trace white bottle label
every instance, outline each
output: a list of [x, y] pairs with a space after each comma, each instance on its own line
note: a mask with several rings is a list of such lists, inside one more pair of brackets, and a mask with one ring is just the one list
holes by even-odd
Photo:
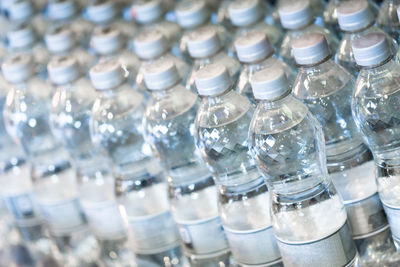
[[82, 226], [86, 224], [86, 219], [83, 213], [78, 199], [70, 199], [60, 202], [52, 203], [40, 202], [39, 204], [43, 215], [46, 221], [49, 226], [52, 233], [56, 235], [61, 235], [68, 234], [74, 231], [79, 230]]
[[199, 221], [199, 220], [190, 222], [186, 221], [176, 221], [179, 229], [180, 235], [185, 247], [190, 253], [199, 255], [202, 254], [214, 254], [220, 252], [226, 252], [229, 248], [220, 217], [218, 216], [212, 218], [204, 220]]
[[153, 254], [162, 252], [179, 245], [179, 236], [177, 228], [169, 210], [165, 212], [159, 213], [154, 215], [137, 217], [129, 217], [129, 220], [133, 239], [132, 241], [135, 252], [141, 254]]
[[387, 205], [383, 202], [384, 209], [386, 213], [389, 223], [393, 237], [397, 240], [400, 240], [400, 207], [395, 207]]
[[23, 226], [30, 226], [36, 224], [41, 221], [40, 213], [34, 202], [33, 196], [32, 192], [26, 192], [16, 195], [4, 196], [4, 201], [9, 211], [14, 217], [18, 225]]
[[102, 239], [110, 240], [120, 239], [126, 236], [124, 226], [121, 215], [118, 208], [118, 204], [114, 201], [97, 202], [93, 203], [85, 201], [82, 204], [90, 226], [97, 238]]
[[347, 212], [348, 217], [348, 221], [351, 227], [354, 239], [365, 238], [374, 234], [382, 229], [387, 226], [387, 219], [381, 202], [378, 193], [376, 193], [371, 196], [365, 199], [355, 202], [349, 203], [345, 203], [345, 207]]
[[272, 226], [270, 226], [265, 228], [256, 230], [246, 231], [239, 231], [230, 229], [225, 226], [225, 232], [227, 236], [229, 242], [233, 257], [238, 264], [249, 265], [258, 265], [270, 263], [280, 261], [281, 256], [279, 250], [274, 234]]
[[332, 266], [350, 266], [355, 260], [357, 256], [357, 252], [351, 237], [351, 232], [346, 222], [338, 231], [322, 239], [316, 241], [304, 243], [296, 243], [286, 242], [278, 239], [278, 244], [281, 252], [284, 265], [290, 267], [305, 266], [309, 267]]

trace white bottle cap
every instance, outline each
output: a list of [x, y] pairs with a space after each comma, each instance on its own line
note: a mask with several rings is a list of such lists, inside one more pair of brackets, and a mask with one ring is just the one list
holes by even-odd
[[107, 60], [97, 64], [90, 69], [89, 73], [92, 84], [96, 90], [107, 90], [112, 89], [118, 86], [124, 82], [126, 77], [126, 73], [122, 67], [118, 60]]
[[116, 52], [122, 48], [124, 44], [124, 40], [123, 36], [121, 32], [118, 28], [114, 26], [110, 26], [104, 27], [99, 26], [94, 29], [91, 40], [91, 44], [96, 53], [102, 55], [106, 55], [111, 54]]
[[73, 33], [69, 27], [67, 26], [61, 26], [53, 29], [49, 32], [44, 37], [47, 49], [52, 53], [59, 53], [64, 52], [69, 50], [75, 46], [75, 39]]
[[87, 7], [86, 12], [88, 20], [89, 20], [95, 23], [104, 23], [108, 22], [112, 20], [116, 17], [117, 13], [117, 9], [114, 2], [109, 0], [98, 0], [93, 3]]
[[135, 52], [138, 57], [142, 59], [153, 59], [158, 57], [164, 54], [168, 49], [168, 41], [161, 31], [153, 29], [151, 30], [146, 30], [142, 32], [135, 38], [133, 43]]
[[79, 77], [80, 72], [79, 71], [79, 66], [78, 62], [76, 58], [72, 56], [57, 56], [52, 58], [47, 67], [48, 72], [50, 80], [53, 84], [60, 85], [69, 83], [75, 80]]
[[53, 0], [49, 1], [48, 8], [47, 6], [48, 17], [53, 20], [61, 20], [69, 18], [75, 15], [77, 11], [77, 6], [74, 0]]
[[344, 2], [340, 4], [337, 10], [338, 23], [341, 30], [346, 31], [356, 31], [364, 28], [372, 24], [374, 20], [374, 16], [372, 12], [369, 7], [369, 3], [364, 0], [354, 1]]
[[323, 34], [316, 33], [308, 34], [302, 36], [296, 40], [292, 42], [292, 48], [295, 60], [297, 64], [302, 65], [310, 65], [318, 63], [327, 58], [330, 54], [329, 48], [326, 40]]
[[32, 2], [27, 0], [23, 0], [19, 1], [14, 1], [8, 9], [8, 18], [12, 21], [25, 21], [29, 19], [34, 13], [34, 8]]
[[252, 24], [258, 21], [261, 17], [263, 15], [262, 8], [260, 5], [258, 0], [236, 0], [229, 4], [228, 9], [229, 16], [232, 24], [239, 27], [247, 26]]
[[360, 66], [372, 66], [380, 63], [388, 59], [391, 55], [391, 51], [386, 37], [384, 33], [369, 33], [357, 39], [352, 42], [352, 48], [356, 62]]
[[195, 74], [195, 82], [199, 95], [206, 96], [212, 96], [220, 94], [224, 92], [231, 87], [232, 83], [231, 78], [228, 71], [226, 67], [221, 64], [215, 63], [217, 64], [210, 64], [199, 70]]
[[177, 6], [175, 11], [177, 19], [178, 24], [183, 28], [193, 28], [201, 25], [206, 22], [208, 18], [208, 14], [204, 0], [187, 0], [179, 3]]
[[174, 63], [172, 59], [161, 59], [155, 61], [144, 68], [144, 81], [148, 89], [153, 90], [159, 90], [166, 89], [174, 85], [179, 82], [180, 78], [179, 74]]
[[255, 99], [266, 100], [274, 100], [280, 97], [286, 93], [289, 89], [286, 75], [282, 68], [278, 67], [270, 67], [257, 72], [250, 78], [250, 82]]
[[132, 17], [136, 20], [136, 22], [143, 24], [150, 23], [158, 19], [162, 15], [163, 11], [162, 5], [160, 0], [138, 0], [140, 1], [135, 1], [135, 2], [132, 6], [131, 13]]
[[222, 46], [219, 39], [218, 34], [215, 28], [210, 26], [206, 26], [198, 29], [189, 34], [187, 42], [187, 48], [189, 53], [191, 57], [196, 58], [201, 58], [208, 57], [214, 54], [220, 50]]
[[28, 46], [34, 43], [36, 38], [34, 30], [28, 25], [21, 25], [7, 33], [7, 39], [9, 47], [13, 49], [23, 48]]
[[29, 55], [24, 54], [22, 55], [16, 55], [9, 58], [4, 61], [2, 65], [2, 70], [4, 77], [8, 82], [13, 83], [17, 83], [22, 82], [28, 79], [33, 74], [34, 70], [33, 61], [31, 56]]
[[295, 1], [284, 1], [281, 5], [278, 10], [279, 15], [282, 26], [286, 29], [298, 29], [308, 25], [312, 22], [313, 18], [312, 11], [309, 4], [308, 0], [299, 0]]
[[237, 38], [234, 44], [238, 59], [242, 62], [247, 63], [256, 62], [265, 58], [273, 53], [273, 48], [270, 43], [265, 33], [260, 31], [253, 31], [240, 36]]

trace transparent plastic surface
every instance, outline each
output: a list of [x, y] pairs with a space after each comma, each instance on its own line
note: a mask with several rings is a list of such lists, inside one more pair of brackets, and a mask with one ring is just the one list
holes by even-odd
[[[32, 165], [31, 177], [34, 183], [34, 190], [38, 205], [53, 237], [65, 260], [78, 263], [94, 262], [97, 256], [97, 245], [95, 239], [89, 233], [83, 213], [77, 198], [77, 191], [76, 176], [69, 163], [67, 153], [51, 132], [49, 118], [51, 88], [40, 79], [33, 77], [26, 82], [12, 85], [6, 99], [6, 106], [4, 112], [5, 124], [10, 135], [22, 146]], [[79, 254], [84, 250], [87, 255]]]
[[378, 15], [377, 24], [386, 32], [396, 40], [399, 41], [400, 33], [400, 24], [397, 12], [397, 9], [400, 3], [400, 1], [398, 0], [384, 0], [380, 6]]
[[94, 104], [92, 110], [91, 133], [92, 139], [112, 161], [114, 173], [116, 180], [116, 192], [118, 201], [121, 206], [124, 219], [129, 223], [132, 236], [132, 247], [135, 253], [149, 255], [171, 250], [178, 245], [179, 239], [177, 229], [170, 212], [166, 183], [158, 162], [153, 155], [149, 145], [144, 142], [142, 122], [144, 114], [144, 96], [124, 83], [118, 87], [101, 92]]
[[357, 253], [350, 235], [346, 214], [341, 198], [337, 193], [328, 176], [325, 160], [324, 138], [321, 127], [305, 106], [289, 94], [287, 94], [274, 101], [263, 101], [259, 103], [252, 120], [249, 132], [250, 140], [250, 148], [259, 168], [272, 192], [272, 222], [284, 264], [293, 267], [298, 256], [303, 255], [300, 263], [312, 266], [319, 266], [327, 264], [338, 265], [353, 265], [357, 258]]
[[[241, 264], [265, 264], [280, 261], [280, 256], [273, 236], [269, 214], [269, 209], [263, 205], [268, 205], [268, 192], [251, 156], [248, 149], [248, 130], [253, 110], [253, 106], [247, 98], [231, 89], [220, 95], [212, 97], [204, 97], [198, 111], [196, 121], [196, 140], [202, 156], [205, 160], [219, 185], [219, 204], [222, 221], [235, 261]], [[261, 247], [266, 248], [262, 251]]]
[[387, 214], [392, 230], [393, 235], [396, 237], [400, 236], [399, 229], [396, 222], [397, 214], [396, 210], [400, 208], [400, 198], [398, 197], [400, 177], [399, 175], [400, 155], [399, 143], [400, 133], [397, 121], [399, 113], [396, 107], [399, 100], [400, 92], [400, 65], [392, 60], [388, 60], [372, 68], [366, 68], [361, 70], [357, 80], [353, 98], [353, 111], [355, 120], [366, 141], [374, 155], [376, 166], [376, 175], [379, 193]]
[[207, 168], [201, 159], [194, 140], [194, 121], [198, 107], [198, 97], [181, 85], [176, 85], [165, 90], [153, 91], [147, 106], [146, 115], [144, 119], [144, 126], [146, 139], [155, 151], [167, 173], [170, 184], [169, 194], [173, 216], [178, 225], [185, 250], [195, 258], [197, 254], [204, 258], [215, 258], [217, 264], [220, 254], [225, 254], [228, 250], [228, 246], [218, 213], [217, 204], [217, 191], [213, 180]]

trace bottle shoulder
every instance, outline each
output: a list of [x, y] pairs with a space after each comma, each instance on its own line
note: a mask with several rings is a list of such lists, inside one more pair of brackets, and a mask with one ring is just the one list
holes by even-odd
[[303, 121], [305, 117], [309, 114], [307, 107], [301, 102], [293, 97], [289, 95], [282, 99], [274, 102], [267, 102], [263, 101], [259, 102], [253, 116], [250, 126], [250, 132], [263, 135], [268, 134], [274, 134], [282, 132], [287, 130], [293, 127]]
[[215, 97], [205, 97], [203, 98], [197, 113], [196, 119], [196, 123], [198, 127], [206, 128], [210, 128], [221, 127], [231, 123], [239, 119], [247, 114], [250, 120], [254, 110], [254, 107], [246, 97], [239, 94], [236, 91], [232, 90], [222, 95]]
[[354, 86], [354, 81], [352, 75], [340, 65], [331, 60], [327, 61], [314, 67], [301, 67], [293, 86], [293, 95], [302, 100], [325, 97], [335, 93], [345, 88], [350, 88], [351, 91]]
[[178, 85], [168, 90], [163, 90], [163, 92], [154, 92], [147, 104], [145, 118], [148, 123], [157, 123], [163, 121], [170, 121], [183, 114], [196, 112], [199, 102], [198, 96], [192, 92], [188, 90], [181, 85]]

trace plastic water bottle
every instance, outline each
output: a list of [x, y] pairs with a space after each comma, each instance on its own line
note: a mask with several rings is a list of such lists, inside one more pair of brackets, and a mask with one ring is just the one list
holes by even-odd
[[145, 88], [144, 81], [143, 72], [146, 65], [150, 64], [156, 60], [163, 58], [167, 58], [173, 60], [178, 70], [180, 77], [182, 77], [182, 83], [185, 83], [188, 75], [189, 69], [189, 65], [184, 61], [180, 59], [173, 55], [170, 51], [170, 46], [167, 39], [161, 31], [153, 29], [153, 30], [142, 31], [134, 40], [133, 43], [134, 51], [136, 55], [141, 61], [140, 67], [136, 78], [136, 82], [139, 87], [143, 89]]
[[27, 24], [23, 24], [14, 28], [7, 33], [7, 40], [8, 56], [21, 55], [21, 57], [31, 55], [34, 59], [36, 63], [35, 71], [42, 79], [46, 79], [47, 75], [46, 67], [50, 57], [49, 53], [43, 43], [39, 39], [32, 27]]
[[72, 56], [61, 56], [52, 58], [48, 66], [49, 77], [55, 88], [52, 100], [52, 106], [50, 120], [53, 132], [58, 139], [63, 143], [69, 154], [78, 178], [78, 188], [80, 199], [91, 229], [98, 240], [101, 248], [101, 256], [109, 265], [118, 264], [128, 266], [133, 264], [134, 258], [127, 245], [127, 236], [114, 194], [114, 181], [109, 163], [103, 154], [91, 143], [89, 123], [92, 105], [97, 95], [90, 83], [80, 72], [77, 59]]
[[[0, 82], [2, 90], [0, 90], [0, 181], [3, 185], [0, 191], [1, 198], [2, 210], [7, 209], [9, 215], [4, 216], [2, 211], [1, 230], [6, 231], [2, 237], [6, 240], [1, 242], [2, 258], [6, 257], [7, 249], [5, 246], [11, 246], [9, 253], [15, 253], [15, 249], [21, 248], [18, 255], [25, 263], [34, 261], [40, 264], [51, 259], [51, 254], [57, 254], [57, 251], [52, 250], [52, 243], [48, 238], [40, 211], [33, 195], [33, 189], [32, 182], [30, 178], [30, 164], [28, 164], [21, 148], [10, 137], [6, 132], [3, 115], [4, 106], [5, 106], [8, 85], [1, 75]], [[22, 249], [21, 243], [23, 243], [28, 250], [24, 257], [21, 257]], [[6, 258], [4, 264], [9, 264], [9, 258]], [[14, 229], [17, 229], [19, 233], [15, 239], [16, 234]]]
[[389, 44], [385, 35], [380, 33], [370, 33], [354, 41], [352, 46], [355, 58], [357, 63], [361, 68], [355, 87], [353, 101], [353, 115], [356, 122], [367, 143], [373, 154], [376, 167], [376, 176], [379, 194], [387, 215], [394, 239], [398, 246], [400, 238], [400, 233], [398, 213], [400, 206], [400, 198], [398, 194], [400, 185], [398, 146], [398, 141], [400, 137], [396, 116], [398, 115], [397, 103], [399, 96], [399, 89], [398, 82], [400, 78], [400, 65], [392, 59], [393, 55], [391, 53]]
[[[357, 68], [351, 45], [354, 40], [368, 33], [385, 33], [374, 25], [374, 15], [367, 1], [363, 0], [356, 1], [351, 1], [342, 3], [337, 10], [338, 22], [341, 30], [344, 32], [336, 54], [336, 61], [345, 68], [352, 74], [357, 77], [359, 69]], [[393, 53], [397, 53], [397, 42], [387, 34], [388, 41], [392, 44]]]
[[149, 264], [144, 266], [181, 266], [182, 262], [179, 244], [179, 233], [171, 214], [167, 186], [162, 170], [153, 154], [149, 145], [145, 143], [143, 136], [142, 120], [144, 116], [144, 96], [137, 91], [132, 89], [125, 81], [125, 72], [117, 60], [111, 60], [102, 62], [93, 67], [90, 72], [91, 80], [99, 95], [93, 105], [91, 121], [91, 134], [93, 142], [106, 153], [113, 165], [116, 186], [115, 191], [124, 217], [129, 224], [132, 236], [131, 245], [138, 259], [145, 261]]
[[218, 213], [217, 198], [217, 188], [210, 172], [202, 160], [195, 145], [194, 134], [194, 122], [199, 104], [198, 96], [180, 84], [180, 77], [172, 60], [162, 59], [145, 67], [144, 77], [146, 86], [152, 93], [147, 105], [143, 126], [146, 139], [150, 146], [154, 148], [168, 177], [172, 213], [179, 229], [184, 248], [194, 266], [202, 266], [206, 263], [216, 266], [229, 266], [229, 247], [221, 223], [221, 219]]
[[228, 6], [228, 11], [231, 24], [235, 27], [234, 40], [239, 36], [245, 33], [256, 30], [265, 32], [268, 38], [276, 51], [279, 51], [281, 46], [282, 40], [282, 33], [277, 27], [267, 24], [264, 19], [263, 7], [260, 0], [235, 0], [230, 2]]
[[202, 101], [198, 110], [195, 123], [196, 127], [195, 139], [202, 156], [215, 178], [218, 185], [218, 203], [223, 225], [235, 262], [242, 265], [280, 265], [281, 257], [274, 235], [270, 214], [270, 198], [268, 189], [256, 166], [256, 162], [251, 158], [248, 148], [248, 129], [254, 109], [250, 101], [244, 96], [238, 94], [235, 90], [227, 68], [220, 64], [212, 64], [196, 72], [196, 85], [198, 92], [202, 97]]
[[353, 119], [351, 109], [351, 100], [354, 87], [354, 81], [352, 75], [332, 60], [326, 40], [321, 34], [308, 34], [293, 42], [293, 51], [296, 62], [300, 67], [298, 75], [293, 87], [293, 95], [305, 104], [321, 125], [324, 133], [328, 171], [333, 183], [344, 202], [353, 237], [359, 251], [361, 264], [380, 265], [389, 254], [395, 250], [394, 245], [390, 251], [391, 237], [387, 219], [378, 195], [374, 172], [374, 164], [371, 153], [365, 145]]
[[175, 11], [178, 24], [184, 30], [181, 36], [180, 43], [180, 48], [181, 52], [185, 57], [189, 59], [187, 48], [187, 42], [191, 33], [196, 30], [202, 27], [206, 26], [215, 28], [221, 41], [222, 46], [229, 52], [229, 48], [231, 48], [231, 42], [232, 42], [230, 34], [224, 26], [211, 24], [210, 19], [210, 13], [207, 7], [205, 0], [185, 0], [177, 4]]
[[128, 49], [127, 38], [122, 32], [116, 25], [102, 27], [100, 26], [95, 28], [91, 37], [91, 46], [94, 52], [97, 56], [97, 63], [105, 60], [116, 59], [121, 63], [123, 67], [129, 74], [128, 80], [132, 87], [136, 87], [136, 83], [135, 79], [140, 67], [140, 62], [138, 58]]
[[47, 49], [51, 54], [52, 57], [57, 56], [65, 56], [70, 55], [77, 59], [84, 72], [87, 73], [90, 68], [95, 64], [95, 57], [86, 50], [81, 47], [77, 43], [76, 37], [70, 27], [69, 25], [65, 26], [55, 27], [48, 31], [44, 37]]
[[41, 80], [34, 75], [33, 62], [29, 55], [12, 57], [4, 62], [2, 68], [4, 76], [10, 84], [10, 89], [7, 95], [4, 117], [6, 127], [9, 134], [20, 144], [32, 165], [31, 176], [33, 182], [35, 197], [48, 227], [51, 236], [59, 249], [63, 254], [63, 259], [66, 265], [94, 264], [97, 259], [97, 242], [90, 234], [78, 197], [76, 177], [70, 165], [66, 152], [51, 132], [49, 118], [51, 88]]
[[140, 31], [156, 30], [161, 31], [168, 41], [171, 46], [171, 50], [174, 55], [182, 58], [181, 52], [179, 48], [179, 42], [181, 30], [179, 26], [176, 23], [165, 20], [164, 17], [165, 9], [161, 0], [139, 0], [134, 2], [131, 8], [131, 15], [135, 22], [140, 25]]
[[215, 28], [206, 26], [198, 29], [189, 34], [187, 41], [187, 46], [189, 54], [194, 60], [193, 64], [190, 71], [186, 85], [187, 88], [195, 92], [195, 75], [197, 71], [209, 65], [214, 63], [218, 63], [224, 65], [228, 70], [230, 75], [236, 81], [239, 75], [240, 71], [240, 63], [235, 59], [231, 57], [225, 52], [223, 47], [218, 36], [218, 34]]
[[400, 4], [400, 0], [384, 0], [380, 6], [378, 16], [377, 23], [379, 26], [381, 28], [391, 36], [397, 41], [399, 42], [400, 40], [400, 23], [397, 14], [397, 9]]
[[306, 106], [291, 95], [284, 72], [278, 68], [263, 69], [254, 75], [251, 80], [252, 88], [256, 99], [260, 101], [252, 119], [249, 132], [249, 147], [271, 191], [272, 221], [275, 233], [285, 266], [358, 266], [358, 260], [357, 251], [352, 240], [350, 228], [342, 201], [328, 175], [326, 165], [324, 139], [321, 126], [308, 110]]
[[92, 30], [93, 26], [89, 22], [82, 18], [79, 9], [78, 3], [74, 0], [53, 0], [48, 2], [46, 10], [47, 17], [49, 21], [50, 30], [54, 27], [69, 26], [74, 33], [76, 37], [76, 39], [82, 46], [86, 48], [88, 44], [90, 34]]
[[328, 42], [329, 46], [332, 51], [336, 52], [338, 45], [338, 40], [330, 31], [315, 24], [314, 25], [314, 20], [310, 6], [308, 0], [301, 0], [297, 1], [291, 1], [285, 2], [281, 5], [280, 5], [278, 10], [282, 26], [287, 30], [282, 42], [282, 46], [280, 52], [280, 56], [286, 63], [295, 68], [295, 61], [294, 61], [292, 48], [291, 46], [294, 41], [299, 38], [306, 34], [313, 33], [320, 33], [324, 35]]
[[257, 72], [263, 69], [271, 67], [281, 67], [285, 72], [291, 86], [296, 77], [295, 71], [285, 63], [277, 59], [274, 54], [274, 51], [265, 33], [258, 31], [254, 31], [243, 35], [236, 39], [234, 44], [238, 59], [242, 64], [242, 66], [237, 85], [237, 91], [241, 94], [245, 95], [252, 103], [256, 103], [251, 90], [250, 81], [251, 77]]
[[[351, 2], [353, 3], [357, 1], [341, 0], [329, 0], [325, 7], [325, 9], [323, 13], [323, 17], [325, 26], [327, 28], [338, 37], [342, 36], [338, 23], [338, 17], [337, 10], [340, 4], [346, 2]], [[375, 2], [376, 1], [368, 0], [369, 5], [375, 16], [377, 15], [379, 7], [378, 6]]]
[[137, 34], [137, 27], [131, 22], [123, 19], [121, 10], [116, 1], [110, 0], [94, 0], [87, 6], [84, 13], [84, 17], [91, 22], [96, 26], [106, 27], [109, 26], [114, 26], [118, 28], [122, 33], [125, 36], [130, 40]]

